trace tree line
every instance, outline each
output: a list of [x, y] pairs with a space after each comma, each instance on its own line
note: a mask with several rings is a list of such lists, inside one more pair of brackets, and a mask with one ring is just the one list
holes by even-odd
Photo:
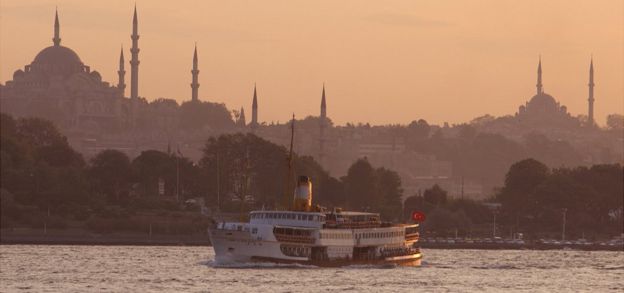
[[287, 164], [288, 150], [252, 134], [236, 133], [209, 138], [204, 146], [202, 159], [195, 164], [177, 150], [148, 150], [133, 158], [118, 150], [104, 150], [87, 160], [73, 149], [52, 122], [37, 118], [15, 118], [2, 113], [0, 158], [2, 175], [0, 180], [2, 217], [2, 227], [22, 224], [41, 225], [41, 217], [48, 217], [60, 227], [71, 221], [90, 221], [92, 227], [108, 226], [105, 219], [111, 219], [108, 230], [124, 226], [124, 220], [138, 219], [145, 215], [142, 211], [155, 211], [182, 212], [189, 199], [202, 201], [210, 208], [226, 212], [241, 212], [261, 208], [286, 208], [292, 202], [295, 174], [311, 176], [314, 187], [314, 203], [329, 207], [344, 206], [381, 212], [385, 218], [394, 219], [400, 214], [402, 189], [400, 179], [396, 172], [382, 168], [375, 169], [364, 159], [357, 161], [344, 178], [331, 177], [312, 157], [294, 155], [291, 173]]
[[[533, 159], [524, 159], [512, 165], [506, 175], [504, 186], [491, 198], [482, 203], [467, 199], [449, 199], [447, 193], [437, 185], [425, 190], [423, 194], [408, 197], [404, 204], [404, 218], [409, 217], [411, 211], [417, 210], [426, 212], [427, 218], [423, 225], [423, 233], [430, 236], [451, 236], [455, 235], [471, 237], [509, 237], [516, 233], [521, 233], [531, 238], [560, 238], [565, 220], [567, 238], [601, 238], [618, 235], [623, 232], [624, 167], [619, 164], [609, 164], [568, 168], [548, 168], [545, 164]], [[494, 221], [499, 232], [494, 236]]]
[[[289, 150], [249, 133], [226, 134], [208, 139], [204, 145], [202, 158], [196, 164], [175, 149], [166, 151], [146, 150], [133, 159], [118, 150], [104, 150], [88, 160], [71, 148], [66, 139], [51, 122], [36, 118], [15, 118], [2, 113], [0, 137], [0, 164], [1, 170], [0, 201], [3, 227], [21, 224], [41, 225], [41, 219], [46, 217], [60, 226], [71, 221], [86, 221], [91, 228], [98, 230], [130, 229], [133, 225], [146, 229], [147, 222], [159, 218], [167, 219], [164, 224], [153, 226], [155, 230], [198, 231], [206, 224], [189, 199], [200, 200], [211, 209], [234, 213], [263, 208], [286, 208], [292, 201], [295, 175], [308, 175], [313, 181], [314, 204], [381, 213], [384, 220], [407, 221], [412, 211], [418, 210], [427, 213], [427, 221], [422, 225], [426, 232], [446, 235], [455, 231], [465, 235], [482, 230], [489, 230], [495, 213], [504, 229], [531, 234], [557, 231], [561, 225], [562, 213], [566, 212], [570, 233], [615, 233], [622, 230], [622, 195], [623, 170], [621, 165], [599, 165], [588, 167], [550, 169], [544, 164], [533, 159], [522, 160], [512, 165], [505, 176], [505, 184], [491, 201], [500, 203], [500, 208], [494, 209], [473, 200], [452, 199], [437, 185], [402, 201], [403, 191], [400, 177], [392, 170], [372, 167], [366, 158], [357, 159], [342, 178], [333, 177], [311, 157], [294, 154], [291, 173], [288, 166]], [[426, 123], [416, 123], [413, 131], [424, 131]], [[185, 216], [185, 207], [193, 207], [193, 216]], [[187, 228], [194, 225], [201, 227], [196, 230]]]

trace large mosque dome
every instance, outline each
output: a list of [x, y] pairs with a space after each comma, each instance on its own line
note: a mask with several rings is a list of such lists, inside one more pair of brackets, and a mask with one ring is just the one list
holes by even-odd
[[68, 76], [78, 72], [84, 71], [84, 65], [77, 54], [69, 48], [59, 45], [55, 45], [46, 48], [39, 52], [31, 64], [31, 69], [37, 72], [51, 74], [59, 74], [64, 76]]
[[541, 109], [545, 111], [552, 110], [557, 110], [559, 107], [559, 105], [554, 98], [550, 95], [543, 92], [541, 92], [531, 98], [527, 105], [527, 108], [532, 109]]
[[60, 45], [58, 46], [51, 46], [44, 49], [37, 54], [32, 64], [58, 65], [67, 66], [79, 66], [83, 65], [78, 55], [74, 51], [69, 48]]

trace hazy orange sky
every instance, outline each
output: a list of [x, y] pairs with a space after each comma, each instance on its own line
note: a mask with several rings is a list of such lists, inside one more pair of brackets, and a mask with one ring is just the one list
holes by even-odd
[[[624, 0], [588, 1], [558, 0], [542, 1], [414, 1], [323, 0], [307, 1], [202, 1], [198, 0], [156, 1], [139, 0], [140, 94], [150, 100], [163, 97], [189, 101], [193, 46], [197, 41], [200, 67], [200, 99], [225, 103], [231, 110], [243, 106], [250, 117], [253, 83], [258, 83], [260, 121], [286, 121], [293, 111], [299, 116], [318, 115], [322, 82], [326, 82], [329, 116], [338, 124], [349, 122], [370, 122], [375, 124], [404, 123], [423, 118], [432, 123], [460, 123], [485, 114], [498, 116], [513, 113], [535, 93], [537, 58], [542, 55], [544, 89], [567, 107], [573, 115], [586, 114], [589, 59], [593, 53], [595, 69], [595, 111], [598, 123], [604, 125], [608, 113], [624, 113]], [[14, 71], [30, 63], [40, 50], [52, 44], [54, 8], [58, 6], [60, 19], [62, 44], [75, 50], [85, 64], [100, 72], [104, 80], [116, 84], [120, 45], [124, 45], [126, 62], [129, 58], [132, 12], [134, 1], [120, 0], [95, 1], [73, 0], [0, 0], [0, 83], [10, 80]], [[129, 63], [125, 81], [129, 85]]]

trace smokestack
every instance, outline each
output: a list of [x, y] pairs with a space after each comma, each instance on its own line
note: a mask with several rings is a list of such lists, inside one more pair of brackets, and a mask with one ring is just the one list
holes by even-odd
[[296, 185], [294, 196], [293, 209], [297, 211], [310, 211], [312, 206], [312, 184], [310, 178], [306, 176], [300, 176], [298, 180], [297, 187]]

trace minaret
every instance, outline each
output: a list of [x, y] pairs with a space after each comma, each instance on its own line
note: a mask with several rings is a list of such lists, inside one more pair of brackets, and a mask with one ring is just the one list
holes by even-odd
[[320, 109], [320, 117], [319, 121], [320, 125], [319, 146], [319, 156], [318, 160], [320, 165], [322, 166], [324, 162], [324, 158], [325, 154], [324, 152], [325, 134], [325, 130], [327, 122], [326, 102], [325, 87], [323, 83], [322, 96], [322, 97]]
[[588, 123], [591, 127], [595, 124], [594, 117], [594, 76], [593, 61], [593, 57], [590, 62], [589, 77], [589, 82], [588, 87], [589, 87], [588, 108]]
[[124, 63], [125, 63], [124, 59], [123, 50], [123, 46], [122, 46], [120, 54], [119, 64], [118, 77], [118, 83], [117, 87], [120, 91], [122, 95], [122, 98], [125, 94], [125, 86], [126, 88], [125, 79], [125, 74]]
[[536, 84], [537, 89], [537, 93], [539, 96], [539, 94], [543, 93], [542, 78], [542, 72], [541, 61], [541, 57], [540, 55], [539, 62], [537, 72], [537, 86]]
[[138, 52], [139, 54], [138, 41], [139, 37], [138, 32], [138, 25], [136, 4], [134, 9], [133, 24], [133, 34], [131, 35], [132, 43], [131, 54], [132, 54], [130, 62], [131, 68], [131, 99], [138, 99], [138, 71], [139, 67]]
[[258, 124], [258, 108], [257, 93], [256, 86], [254, 83], [254, 89], [252, 105], [252, 118], [251, 125], [252, 129], [253, 129], [257, 128]]
[[244, 127], [246, 124], [246, 120], [245, 116], [244, 109], [245, 108], [241, 107], [240, 112], [240, 114], [238, 122], [240, 126]]
[[197, 48], [195, 44], [195, 47], [193, 59], [193, 68], [191, 72], [192, 74], [192, 81], [191, 85], [192, 91], [192, 101], [197, 103], [198, 99], [198, 87], [199, 89], [198, 76], [199, 72], [198, 67], [198, 63]]
[[60, 46], [61, 39], [60, 36], [60, 28], [58, 16], [58, 12], [56, 9], [55, 14], [54, 33], [54, 38], [52, 39], [54, 44], [54, 46]]

